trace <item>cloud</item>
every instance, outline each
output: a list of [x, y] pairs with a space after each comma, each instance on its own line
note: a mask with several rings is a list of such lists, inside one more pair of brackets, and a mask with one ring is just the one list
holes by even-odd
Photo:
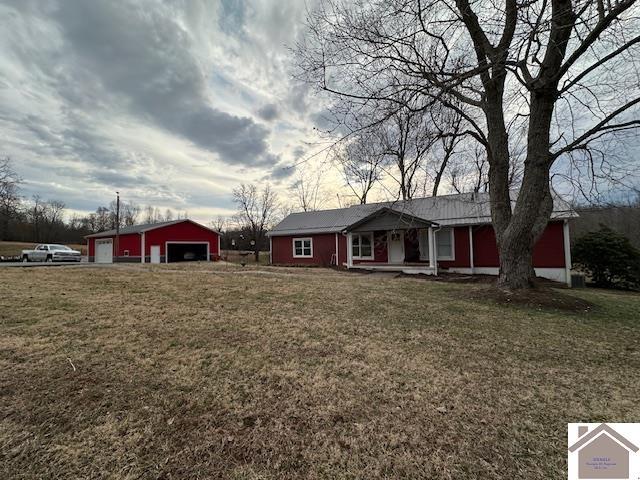
[[281, 166], [274, 167], [269, 176], [269, 178], [274, 180], [279, 181], [286, 179], [290, 177], [294, 174], [296, 170], [295, 165], [285, 165]]
[[266, 104], [257, 111], [258, 116], [263, 119], [267, 121], [271, 121], [276, 119], [279, 115], [278, 107], [274, 104]]
[[[180, 18], [169, 8], [148, 9], [144, 2], [87, 2], [83, 0], [66, 0], [60, 3], [55, 17], [62, 30], [71, 60], [66, 66], [74, 76], [84, 77], [83, 84], [98, 85], [127, 105], [128, 112], [189, 139], [201, 147], [218, 154], [220, 159], [226, 163], [253, 166], [274, 164], [278, 157], [271, 153], [267, 141], [269, 131], [249, 118], [236, 116], [212, 107], [208, 98], [207, 73], [196, 54], [193, 35], [176, 20]], [[73, 84], [74, 91], [63, 90], [63, 95], [76, 94], [82, 90], [82, 85]]]
[[229, 208], [232, 188], [241, 182], [259, 182], [266, 178], [276, 180], [290, 177], [296, 168], [283, 168], [294, 164], [312, 133], [309, 117], [315, 109], [304, 86], [291, 81], [289, 47], [299, 36], [307, 5], [296, 0], [258, 2], [243, 0], [204, 1], [111, 0], [51, 0], [47, 2], [20, 0], [0, 3], [0, 49], [0, 133], [3, 138], [2, 155], [11, 155], [18, 173], [25, 179], [23, 194], [28, 197], [35, 194], [62, 200], [77, 209], [91, 210], [110, 201], [116, 188], [127, 198], [142, 204], [156, 203], [158, 207], [202, 212]]

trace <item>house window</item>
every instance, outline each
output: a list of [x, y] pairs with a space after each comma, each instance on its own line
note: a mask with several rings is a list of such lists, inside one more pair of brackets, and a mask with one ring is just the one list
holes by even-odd
[[430, 261], [429, 254], [429, 229], [418, 229], [419, 253], [419, 257], [421, 261]]
[[124, 250], [124, 255], [125, 257], [129, 257], [129, 250]]
[[293, 238], [293, 258], [311, 258], [313, 255], [312, 242], [312, 238]]
[[352, 234], [352, 257], [355, 259], [373, 259], [373, 233], [369, 234]]
[[439, 260], [455, 260], [454, 241], [454, 228], [442, 228], [436, 232], [437, 256]]

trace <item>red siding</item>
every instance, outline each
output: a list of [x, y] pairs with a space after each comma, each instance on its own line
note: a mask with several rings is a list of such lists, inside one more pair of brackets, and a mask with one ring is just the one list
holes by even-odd
[[482, 225], [473, 227], [474, 267], [499, 267], [499, 259], [494, 230], [491, 225]]
[[[133, 234], [119, 235], [119, 252], [118, 254], [114, 251], [114, 256], [124, 256], [124, 251], [128, 250], [131, 257], [140, 257], [141, 245], [140, 234]], [[89, 238], [88, 247], [88, 255], [91, 257], [95, 256], [95, 242], [96, 238]], [[106, 238], [111, 238], [114, 244], [114, 248], [115, 250], [115, 236], [113, 237], [103, 237]]]
[[[210, 256], [214, 258], [219, 258], [218, 243], [218, 234], [192, 222], [186, 221], [145, 232], [146, 256], [150, 257], [150, 245], [160, 245], [160, 255], [165, 256], [165, 246], [166, 242], [178, 241], [209, 242]], [[125, 250], [129, 250], [129, 257], [141, 257], [141, 239], [142, 235], [139, 233], [123, 234], [119, 236], [119, 245], [118, 252], [114, 252], [114, 257], [124, 257]], [[88, 256], [91, 258], [95, 256], [95, 242], [96, 238], [88, 238]], [[97, 239], [111, 238], [114, 243], [115, 250], [115, 236], [111, 237], [102, 237]]]
[[563, 226], [563, 222], [550, 222], [547, 226], [535, 246], [533, 253], [533, 263], [534, 267], [545, 268], [564, 268], [565, 266]]
[[210, 256], [219, 257], [218, 244], [218, 234], [199, 225], [187, 221], [170, 225], [145, 232], [145, 255], [150, 257], [150, 249], [151, 245], [160, 245], [160, 256], [165, 256], [165, 243], [175, 241], [188, 242], [186, 241], [199, 242], [209, 241]]
[[[316, 235], [278, 236], [272, 238], [272, 260], [273, 264], [292, 265], [313, 265], [330, 266], [331, 257], [335, 252], [335, 234], [320, 234]], [[534, 266], [540, 268], [564, 268], [564, 260], [563, 222], [550, 222], [534, 248], [533, 257]], [[499, 263], [494, 231], [491, 225], [472, 226], [473, 233], [474, 267], [498, 267]], [[451, 261], [438, 261], [439, 266], [445, 268], [470, 268], [469, 233], [468, 226], [454, 227], [455, 259]], [[374, 260], [353, 260], [354, 264], [371, 262], [382, 263], [387, 262], [386, 232], [375, 232]], [[293, 258], [293, 238], [306, 238], [313, 237], [313, 258]], [[339, 249], [338, 264], [340, 267], [347, 262], [347, 241], [344, 235], [338, 234]]]
[[454, 227], [454, 260], [439, 260], [438, 265], [443, 268], [458, 267], [470, 267], [470, 258], [469, 239], [468, 226], [462, 227]]
[[129, 256], [135, 257], [139, 257], [141, 254], [141, 243], [140, 234], [129, 234], [127, 235], [121, 235], [119, 238], [119, 243], [117, 256], [121, 257], [125, 255], [125, 250], [129, 250]]
[[[534, 248], [533, 255], [533, 263], [534, 267], [543, 268], [561, 268], [565, 267], [564, 256], [563, 222], [550, 222], [545, 229]], [[479, 267], [499, 267], [499, 259], [494, 230], [490, 224], [473, 228], [474, 260], [474, 266]]]
[[[333, 232], [329, 234], [309, 235], [283, 236], [278, 236], [272, 237], [272, 263], [284, 265], [314, 265], [329, 266], [331, 263], [331, 257], [336, 251], [336, 236]], [[313, 257], [309, 258], [293, 258], [293, 238], [312, 238], [312, 249]], [[342, 235], [338, 234], [339, 238]]]
[[346, 264], [347, 260], [347, 237], [344, 235], [338, 233], [339, 248], [338, 257], [338, 266], [343, 267], [343, 264]]

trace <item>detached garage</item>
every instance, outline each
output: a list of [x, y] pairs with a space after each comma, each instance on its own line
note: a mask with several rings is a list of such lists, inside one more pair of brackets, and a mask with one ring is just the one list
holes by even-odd
[[129, 226], [121, 228], [118, 236], [115, 229], [87, 236], [89, 262], [102, 263], [124, 262], [159, 263], [190, 261], [214, 261], [220, 259], [220, 233], [188, 219], [167, 222]]

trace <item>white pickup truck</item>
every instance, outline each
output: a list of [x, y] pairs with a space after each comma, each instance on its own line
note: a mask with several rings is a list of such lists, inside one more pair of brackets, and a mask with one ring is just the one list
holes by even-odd
[[21, 257], [23, 262], [40, 261], [44, 262], [63, 261], [81, 261], [81, 252], [72, 249], [66, 246], [57, 244], [39, 244], [32, 250], [22, 250]]

